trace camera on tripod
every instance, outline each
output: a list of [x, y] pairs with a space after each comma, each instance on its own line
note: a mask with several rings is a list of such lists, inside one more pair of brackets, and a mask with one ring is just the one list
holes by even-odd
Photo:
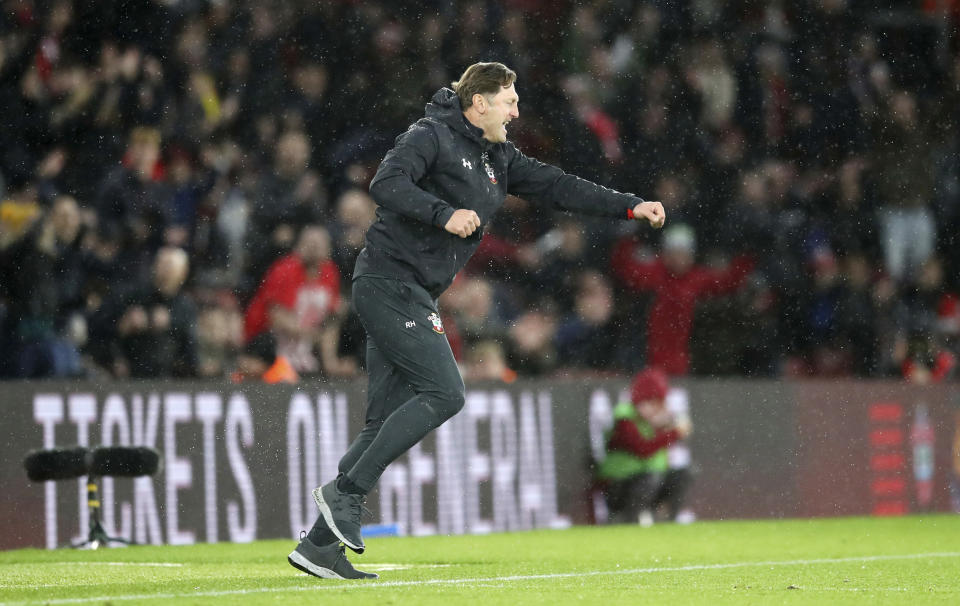
[[24, 458], [24, 467], [30, 480], [36, 482], [65, 480], [88, 476], [87, 487], [87, 503], [90, 514], [89, 530], [87, 540], [72, 544], [76, 548], [96, 549], [101, 546], [113, 543], [134, 544], [131, 540], [120, 537], [110, 537], [101, 524], [98, 479], [102, 477], [137, 477], [154, 475], [160, 467], [160, 453], [153, 448], [114, 446], [89, 449], [80, 446], [72, 448], [58, 448], [32, 451]]

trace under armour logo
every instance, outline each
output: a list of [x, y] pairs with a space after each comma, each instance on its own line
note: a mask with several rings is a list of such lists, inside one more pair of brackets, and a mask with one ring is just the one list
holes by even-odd
[[470, 162], [464, 158], [463, 160], [462, 158], [462, 163], [465, 168], [470, 169], [472, 170], [472, 166], [471, 162]]

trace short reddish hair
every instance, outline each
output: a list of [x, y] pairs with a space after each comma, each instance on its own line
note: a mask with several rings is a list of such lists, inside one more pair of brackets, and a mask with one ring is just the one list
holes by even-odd
[[497, 94], [501, 88], [508, 87], [515, 82], [517, 74], [502, 63], [494, 62], [480, 62], [472, 65], [467, 68], [458, 81], [452, 83], [453, 90], [458, 94], [462, 110], [467, 110], [473, 103], [473, 96], [478, 93], [485, 96]]

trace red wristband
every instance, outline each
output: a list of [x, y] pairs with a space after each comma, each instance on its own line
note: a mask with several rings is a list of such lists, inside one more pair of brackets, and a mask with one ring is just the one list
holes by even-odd
[[632, 208], [628, 208], [627, 211], [627, 218], [630, 220], [634, 220], [635, 218], [634, 212]]

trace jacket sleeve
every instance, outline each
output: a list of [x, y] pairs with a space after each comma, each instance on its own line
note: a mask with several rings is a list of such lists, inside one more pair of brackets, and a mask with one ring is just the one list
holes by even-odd
[[720, 296], [734, 292], [742, 286], [753, 269], [754, 263], [750, 257], [741, 255], [735, 258], [726, 269], [717, 271], [707, 270], [697, 273], [698, 282], [696, 287], [699, 296]]
[[617, 191], [567, 173], [555, 166], [541, 162], [522, 153], [509, 141], [507, 145], [508, 165], [508, 193], [539, 203], [548, 203], [559, 209], [591, 215], [628, 219], [628, 211], [644, 200], [637, 196]]
[[658, 430], [653, 437], [647, 438], [641, 435], [635, 424], [625, 419], [621, 419], [615, 425], [607, 444], [607, 452], [618, 451], [624, 451], [642, 458], [647, 458], [678, 441], [681, 437], [675, 429], [665, 430]]
[[416, 185], [434, 164], [438, 153], [438, 143], [435, 135], [426, 125], [414, 124], [404, 133], [397, 137], [395, 145], [385, 156], [371, 182], [369, 192], [377, 204], [396, 213], [442, 228], [453, 214], [455, 209], [444, 201]]

